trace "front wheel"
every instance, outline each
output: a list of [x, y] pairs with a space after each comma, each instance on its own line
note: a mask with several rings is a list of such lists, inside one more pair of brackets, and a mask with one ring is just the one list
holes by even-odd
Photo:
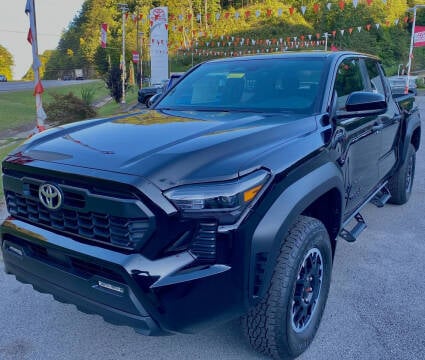
[[391, 196], [389, 200], [390, 203], [400, 205], [407, 203], [410, 197], [412, 190], [415, 171], [416, 155], [415, 149], [413, 145], [409, 144], [405, 160], [398, 170], [388, 182], [388, 186]]
[[282, 243], [270, 284], [270, 288], [260, 303], [249, 311], [242, 319], [242, 326], [245, 334], [252, 347], [262, 353], [277, 359], [293, 359], [306, 350], [314, 338], [320, 323], [329, 291], [332, 265], [332, 251], [328, 233], [323, 224], [318, 220], [310, 217], [300, 216], [292, 227], [287, 237]]

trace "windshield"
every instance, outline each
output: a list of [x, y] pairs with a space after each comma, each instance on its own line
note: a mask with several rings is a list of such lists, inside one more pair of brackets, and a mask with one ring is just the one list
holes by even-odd
[[303, 113], [312, 113], [318, 94], [319, 83], [322, 77], [324, 65], [324, 59], [296, 58], [245, 59], [238, 60], [204, 63], [183, 79], [156, 105], [156, 109], [196, 110], [205, 111], [250, 111], [273, 112], [285, 111]]

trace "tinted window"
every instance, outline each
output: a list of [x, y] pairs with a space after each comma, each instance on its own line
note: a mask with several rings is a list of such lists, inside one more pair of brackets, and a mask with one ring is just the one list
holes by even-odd
[[206, 63], [197, 68], [180, 81], [172, 91], [158, 104], [156, 108], [163, 108], [203, 110], [271, 111], [282, 111], [311, 112], [319, 94], [318, 89], [322, 76], [324, 63], [322, 59], [282, 58], [271, 58], [269, 59], [249, 59]]
[[365, 90], [360, 65], [359, 59], [345, 59], [338, 67], [334, 89], [336, 90], [338, 102], [337, 103], [339, 109], [343, 109], [348, 95], [355, 91], [361, 91]]
[[385, 91], [381, 76], [379, 71], [378, 64], [376, 61], [367, 58], [365, 62], [367, 70], [370, 83], [370, 88], [371, 86], [372, 91], [385, 95]]

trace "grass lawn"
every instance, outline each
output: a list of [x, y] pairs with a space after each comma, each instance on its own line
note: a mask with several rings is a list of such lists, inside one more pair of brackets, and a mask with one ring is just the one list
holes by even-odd
[[[18, 127], [32, 122], [35, 124], [36, 119], [35, 108], [35, 99], [33, 95], [33, 90], [27, 91], [20, 91], [0, 94], [0, 131]], [[81, 97], [81, 93], [82, 89], [94, 89], [94, 101], [107, 97], [109, 93], [103, 81], [99, 81], [82, 84], [59, 87], [45, 90], [42, 97], [43, 105], [52, 100], [52, 94], [67, 94], [71, 91], [76, 97]], [[113, 115], [121, 111], [121, 106], [113, 101], [98, 109], [99, 116], [103, 116]], [[127, 96], [127, 104], [137, 102], [137, 91], [134, 89], [129, 89]]]

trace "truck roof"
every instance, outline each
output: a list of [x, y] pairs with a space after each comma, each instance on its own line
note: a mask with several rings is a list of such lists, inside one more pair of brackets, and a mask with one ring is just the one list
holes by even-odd
[[206, 62], [220, 62], [224, 61], [228, 62], [239, 60], [248, 60], [278, 58], [276, 59], [283, 58], [338, 58], [342, 56], [355, 55], [353, 56], [370, 57], [375, 59], [379, 59], [376, 56], [368, 54], [350, 51], [306, 51], [294, 52], [290, 52], [278, 53], [271, 54], [251, 55], [242, 56], [217, 59], [211, 60]]

